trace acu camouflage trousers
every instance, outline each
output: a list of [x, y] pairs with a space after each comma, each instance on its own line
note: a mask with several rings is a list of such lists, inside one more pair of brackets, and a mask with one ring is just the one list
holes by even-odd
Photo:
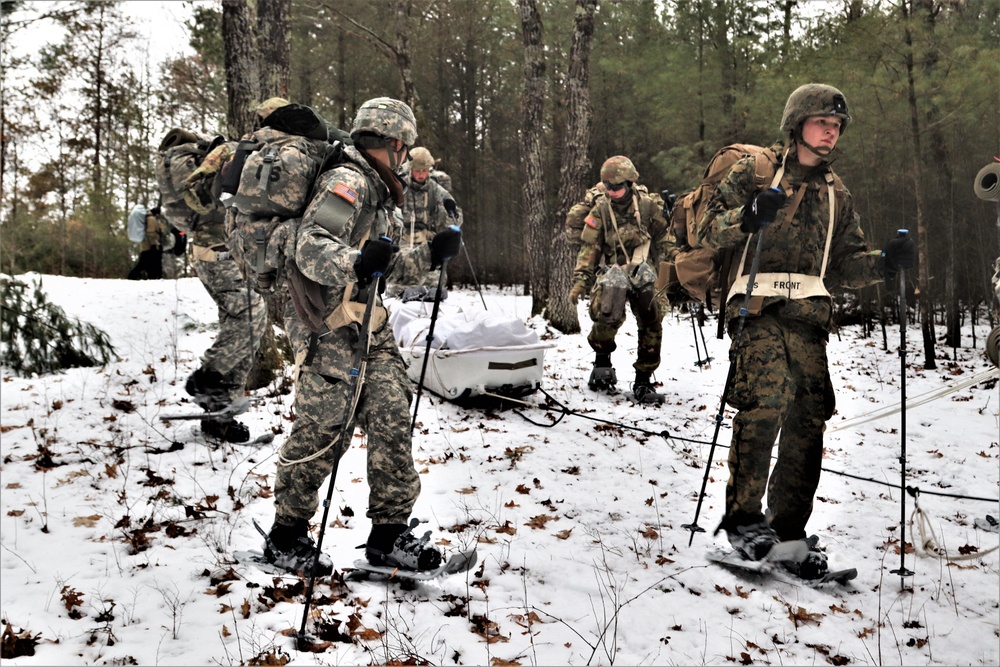
[[241, 393], [251, 369], [256, 351], [267, 324], [267, 315], [264, 302], [260, 295], [249, 289], [235, 261], [231, 258], [208, 261], [194, 257], [192, 261], [195, 271], [218, 308], [218, 332], [213, 343], [203, 354], [201, 362], [203, 368], [217, 371], [230, 383], [238, 387]]
[[[782, 318], [771, 309], [760, 316], [748, 318], [736, 353], [734, 381], [726, 401], [738, 411], [733, 423], [733, 437], [728, 459], [730, 475], [726, 490], [726, 515], [722, 524], [727, 528], [763, 521], [762, 501], [766, 488], [770, 524], [782, 541], [806, 537], [805, 527], [812, 512], [814, 495], [820, 479], [825, 423], [834, 413], [835, 399], [828, 371], [826, 348], [828, 335], [824, 329], [801, 321]], [[776, 437], [778, 441], [778, 455], [769, 479], [771, 453]]]
[[[339, 357], [348, 366], [354, 354], [353, 327], [343, 327], [319, 339], [314, 355], [319, 363], [300, 368], [294, 402], [296, 417], [290, 436], [280, 449], [281, 462], [278, 466], [275, 485], [276, 523], [292, 524], [298, 519], [310, 521], [319, 506], [318, 491], [350, 443], [350, 438], [341, 452], [339, 448], [350, 384], [347, 380], [319, 373], [315, 369]], [[367, 438], [367, 474], [369, 489], [368, 516], [374, 524], [406, 524], [420, 491], [420, 481], [412, 457], [409, 407], [414, 393], [388, 324], [374, 338], [368, 359], [361, 396], [356, 408], [355, 425]], [[302, 341], [293, 341], [297, 350]]]

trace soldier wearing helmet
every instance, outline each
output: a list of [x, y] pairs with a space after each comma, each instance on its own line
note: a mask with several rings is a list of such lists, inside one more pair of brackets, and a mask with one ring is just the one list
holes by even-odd
[[632, 397], [640, 403], [660, 403], [664, 397], [655, 391], [651, 375], [659, 367], [662, 336], [661, 320], [665, 311], [655, 298], [656, 268], [660, 261], [671, 259], [674, 251], [673, 235], [663, 213], [662, 199], [636, 183], [639, 175], [630, 159], [624, 156], [613, 156], [603, 163], [600, 173], [605, 192], [584, 219], [570, 299], [575, 303], [584, 293], [590, 292], [589, 314], [594, 323], [587, 340], [597, 356], [588, 384], [593, 391], [617, 392], [617, 376], [610, 357], [617, 347], [614, 337], [626, 318], [625, 306], [627, 302], [637, 320], [639, 338]]
[[[759, 190], [754, 179], [757, 158], [752, 155], [735, 162], [711, 198], [698, 231], [701, 244], [712, 249], [733, 248], [760, 259], [753, 285], [749, 285], [750, 258], [742, 262], [724, 314], [730, 334], [736, 373], [725, 399], [735, 410], [724, 515], [717, 531], [725, 530], [730, 543], [748, 559], [763, 559], [777, 541], [804, 540], [821, 471], [825, 422], [834, 414], [835, 398], [827, 363], [826, 344], [833, 325], [831, 288], [863, 288], [912, 265], [916, 255], [911, 245], [890, 243], [881, 255], [868, 249], [850, 193], [832, 169], [840, 137], [852, 119], [844, 93], [829, 85], [805, 84], [789, 95], [779, 126], [783, 137], [770, 150], [778, 158], [770, 185]], [[814, 539], [806, 560], [788, 565], [799, 577], [818, 578], [827, 571], [826, 557]], [[778, 440], [778, 461], [769, 477], [772, 446]], [[766, 490], [768, 506], [762, 506]]]
[[[296, 357], [297, 375], [294, 409], [297, 417], [288, 440], [281, 446], [274, 488], [275, 518], [265, 545], [265, 558], [280, 568], [308, 572], [316, 558], [315, 575], [330, 574], [333, 562], [318, 550], [309, 535], [309, 523], [318, 508], [318, 492], [340, 455], [346, 405], [354, 398], [348, 394], [356, 346], [363, 343], [359, 323], [371, 290], [381, 292], [398, 248], [387, 236], [395, 209], [403, 203], [404, 185], [396, 172], [417, 139], [416, 121], [410, 107], [400, 100], [382, 97], [366, 101], [357, 111], [351, 133], [354, 145], [345, 147], [342, 161], [319, 177], [314, 196], [295, 231], [293, 264], [287, 272], [294, 310], [286, 311], [285, 325]], [[361, 395], [350, 428], [360, 427], [367, 437], [370, 531], [366, 544], [366, 557], [373, 563], [409, 569], [431, 569], [441, 562], [441, 551], [409, 533], [409, 519], [421, 487], [412, 456], [409, 416], [412, 388], [380, 299], [376, 297]], [[428, 252], [453, 256], [461, 232], [439, 236]]]
[[438, 271], [430, 269], [430, 257], [425, 247], [438, 232], [454, 224], [461, 227], [461, 212], [451, 194], [431, 175], [436, 162], [427, 147], [418, 147], [411, 150], [408, 172], [402, 178], [407, 185], [401, 210], [402, 218], [400, 237], [401, 252], [394, 268], [392, 294], [402, 292], [405, 300], [418, 298], [433, 299], [440, 276]]

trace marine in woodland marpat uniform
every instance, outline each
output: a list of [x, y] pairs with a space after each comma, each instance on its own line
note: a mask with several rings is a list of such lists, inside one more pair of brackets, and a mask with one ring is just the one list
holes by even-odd
[[[730, 296], [725, 315], [731, 337], [739, 330], [740, 310], [746, 300], [749, 266], [759, 238], [760, 262], [741, 336], [731, 343], [735, 348], [735, 377], [726, 401], [738, 411], [734, 419], [724, 517], [720, 525], [732, 545], [750, 559], [763, 558], [776, 541], [804, 539], [821, 471], [824, 424], [834, 413], [835, 399], [827, 362], [827, 338], [833, 327], [829, 287], [861, 288], [914, 263], [916, 251], [908, 238], [888, 243], [880, 261], [878, 252], [868, 251], [851, 195], [831, 169], [839, 139], [851, 120], [844, 94], [829, 85], [808, 84], [795, 90], [788, 99], [780, 125], [784, 138], [771, 147], [780, 181], [776, 188], [757, 190], [754, 185], [755, 159], [752, 155], [735, 163], [710, 200], [699, 229], [700, 243], [713, 249], [746, 246], [750, 234], [752, 243]], [[814, 579], [827, 571], [826, 556], [815, 543], [806, 561], [789, 566], [801, 576]], [[778, 458], [769, 479], [771, 451], [778, 437]], [[761, 501], [767, 491], [766, 513]], [[827, 238], [832, 226], [827, 258]]]
[[[344, 299], [364, 310], [370, 289], [381, 289], [383, 276], [392, 272], [391, 264], [397, 249], [387, 237], [394, 209], [403, 203], [403, 183], [396, 173], [417, 136], [415, 119], [407, 104], [387, 97], [366, 101], [357, 112], [351, 134], [355, 147], [346, 147], [343, 162], [322, 175], [295, 234], [294, 266], [290, 268], [289, 285], [297, 311], [287, 311], [285, 325], [296, 357], [297, 375], [294, 409], [296, 418], [291, 434], [281, 448], [274, 489], [275, 518], [265, 545], [266, 560], [290, 571], [307, 572], [316, 558], [316, 576], [330, 573], [333, 564], [308, 535], [309, 523], [319, 506], [318, 491], [344, 452], [339, 450], [349, 396], [351, 366], [358, 346], [365, 343], [358, 322], [340, 318]], [[430, 569], [441, 563], [440, 551], [414, 536], [406, 527], [420, 491], [420, 481], [413, 461], [409, 418], [412, 387], [381, 303], [377, 300], [371, 323], [371, 342], [351, 430], [359, 427], [367, 439], [370, 533], [366, 542], [366, 556], [371, 563], [413, 569]], [[460, 248], [461, 237], [458, 229], [448, 229], [435, 235], [428, 250], [434, 263], [451, 256]], [[305, 312], [307, 290], [327, 296], [322, 312]]]
[[675, 251], [672, 232], [663, 214], [663, 203], [659, 195], [649, 193], [646, 188], [637, 184], [638, 172], [628, 157], [617, 156], [607, 159], [600, 170], [606, 193], [584, 219], [570, 299], [574, 302], [590, 290], [589, 315], [594, 323], [587, 340], [596, 354], [594, 368], [587, 384], [594, 391], [616, 391], [617, 375], [611, 361], [611, 355], [617, 348], [616, 335], [626, 318], [626, 303], [630, 307], [638, 325], [638, 346], [632, 396], [639, 402], [661, 402], [664, 397], [655, 391], [651, 377], [659, 365], [662, 336], [662, 318], [666, 311], [665, 304], [657, 301], [654, 285], [658, 263], [670, 259]]

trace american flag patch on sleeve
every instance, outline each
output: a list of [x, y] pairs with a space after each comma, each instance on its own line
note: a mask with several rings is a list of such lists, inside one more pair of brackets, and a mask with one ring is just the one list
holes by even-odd
[[587, 225], [595, 229], [599, 227], [597, 220], [592, 216], [588, 215], [584, 222]]
[[352, 189], [342, 182], [338, 182], [333, 189], [333, 193], [337, 195], [352, 204], [356, 201], [358, 194], [355, 190]]

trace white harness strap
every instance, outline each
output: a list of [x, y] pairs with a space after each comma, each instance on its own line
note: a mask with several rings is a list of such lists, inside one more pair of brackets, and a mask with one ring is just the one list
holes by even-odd
[[[637, 247], [634, 253], [630, 256], [621, 239], [615, 215], [610, 201], [608, 201], [608, 208], [612, 224], [621, 250], [624, 256], [629, 259], [629, 265], [636, 265], [646, 261], [650, 245], [648, 240], [640, 246]], [[637, 225], [641, 228], [641, 219], [637, 195], [633, 191], [633, 203]]]
[[[780, 296], [790, 299], [803, 299], [818, 296], [831, 296], [824, 284], [825, 273], [828, 263], [836, 213], [834, 181], [833, 176], [828, 170], [825, 175], [828, 190], [829, 206], [829, 221], [821, 268], [819, 276], [812, 276], [803, 274], [774, 272], [757, 274], [752, 290], [753, 296]], [[742, 275], [752, 235], [748, 238], [742, 254], [737, 277], [730, 291], [730, 296], [746, 295], [749, 275]], [[789, 149], [787, 149], [770, 187], [777, 187], [783, 176], [785, 160]], [[791, 214], [797, 209], [800, 198], [796, 197]], [[800, 189], [805, 188], [804, 182]]]

